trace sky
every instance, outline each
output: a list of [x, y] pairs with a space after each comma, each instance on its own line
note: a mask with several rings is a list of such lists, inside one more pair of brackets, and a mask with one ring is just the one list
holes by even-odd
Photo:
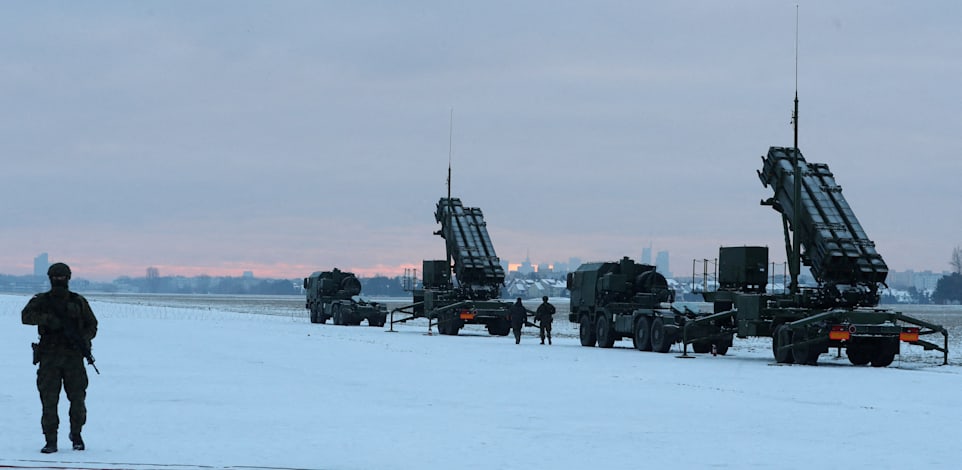
[[[689, 274], [693, 259], [715, 258], [721, 245], [768, 245], [776, 263], [785, 260], [781, 216], [758, 202], [772, 196], [755, 175], [769, 146], [792, 146], [791, 115], [795, 90], [795, 1], [671, 2], [293, 2], [34, 2], [6, 5], [0, 19], [0, 201], [0, 273], [31, 274], [38, 253], [72, 265], [76, 277], [98, 280], [144, 275], [150, 265], [165, 275], [219, 275], [296, 278], [335, 267], [368, 275], [393, 275], [446, 255], [433, 217], [436, 201], [446, 194], [447, 165], [452, 164], [452, 195], [483, 211], [497, 254], [510, 263], [639, 258], [643, 247], [669, 252], [674, 275]], [[808, 161], [829, 164], [864, 229], [892, 270], [947, 271], [953, 248], [962, 244], [958, 177], [962, 172], [959, 106], [962, 102], [962, 35], [955, 21], [962, 11], [957, 2], [802, 1], [798, 5], [799, 146]]]
[[480, 325], [467, 325], [458, 336], [425, 335], [424, 318], [396, 327], [396, 334], [379, 328], [310, 324], [301, 302], [256, 314], [228, 312], [208, 298], [194, 306], [170, 307], [154, 296], [148, 305], [90, 300], [100, 325], [92, 346], [100, 376], [88, 365], [87, 422], [83, 430], [86, 451], [71, 451], [67, 435], [67, 398], [60, 398], [59, 452], [41, 455], [40, 405], [36, 388], [36, 367], [29, 363], [29, 343], [36, 340], [36, 327], [19, 325], [18, 313], [29, 297], [0, 295], [0, 366], [5, 381], [0, 397], [0, 466], [90, 469], [434, 469], [745, 468], [811, 469], [814, 458], [828, 463], [827, 468], [864, 469], [957, 469], [959, 457], [958, 435], [962, 432], [962, 375], [957, 306], [944, 309], [943, 319], [956, 318], [950, 327], [950, 365], [941, 366], [942, 354], [907, 345], [889, 368], [853, 367], [844, 356], [823, 353], [817, 366], [774, 364], [769, 338], [736, 339], [726, 355], [688, 354], [694, 358], [680, 360], [678, 344], [668, 354], [636, 351], [627, 338], [610, 349], [580, 347], [576, 328], [565, 320], [566, 305], [558, 303], [552, 345], [540, 345], [534, 329], [526, 328], [519, 346], [512, 336], [489, 337]]

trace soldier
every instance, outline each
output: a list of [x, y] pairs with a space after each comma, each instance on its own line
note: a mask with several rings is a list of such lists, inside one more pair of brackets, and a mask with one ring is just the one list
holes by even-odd
[[34, 344], [34, 363], [39, 363], [37, 374], [37, 384], [42, 406], [41, 427], [46, 439], [46, 444], [40, 451], [44, 453], [57, 452], [57, 434], [59, 425], [58, 404], [62, 385], [69, 401], [70, 439], [74, 450], [85, 450], [85, 445], [81, 436], [81, 430], [86, 421], [85, 397], [88, 379], [83, 360], [85, 356], [91, 364], [90, 342], [96, 335], [98, 322], [85, 298], [68, 290], [68, 283], [72, 273], [65, 263], [55, 263], [48, 268], [48, 275], [51, 286], [49, 291], [35, 295], [22, 311], [22, 324], [38, 326], [39, 344]]
[[527, 316], [527, 312], [522, 304], [522, 300], [519, 296], [515, 303], [508, 309], [508, 315], [511, 322], [514, 335], [516, 340], [516, 344], [520, 344], [522, 328], [526, 322]]
[[542, 296], [543, 303], [537, 309], [535, 317], [535, 321], [539, 322], [540, 328], [540, 334], [541, 344], [544, 344], [546, 335], [547, 335], [548, 344], [551, 345], [551, 331], [553, 319], [556, 310], [554, 306], [548, 302], [548, 296]]

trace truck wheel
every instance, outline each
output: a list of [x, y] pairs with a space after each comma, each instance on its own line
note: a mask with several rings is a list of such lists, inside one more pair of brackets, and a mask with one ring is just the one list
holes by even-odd
[[313, 306], [310, 311], [310, 322], [313, 323], [318, 323], [319, 321], [318, 315], [315, 308], [314, 310]]
[[872, 348], [866, 344], [860, 343], [852, 343], [847, 346], [846, 350], [846, 354], [851, 364], [858, 366], [868, 365], [872, 358]]
[[878, 341], [875, 346], [874, 351], [872, 355], [871, 362], [872, 367], [887, 367], [893, 362], [895, 354], [899, 351], [899, 343], [884, 339]]
[[605, 314], [598, 317], [596, 330], [598, 345], [601, 348], [611, 348], [613, 345], [615, 340], [610, 321]]
[[651, 327], [649, 319], [643, 316], [637, 320], [633, 337], [635, 348], [641, 351], [652, 351], [651, 331]]
[[782, 346], [790, 346], [792, 333], [786, 325], [781, 324], [775, 328], [772, 336], [773, 352], [774, 357], [777, 363], [783, 363], [790, 364], [794, 362], [793, 352], [791, 347], [782, 348]]
[[341, 313], [341, 309], [339, 304], [332, 305], [333, 324], [339, 326], [345, 324], [344, 319]]
[[663, 321], [661, 318], [656, 318], [651, 322], [650, 335], [650, 340], [653, 351], [661, 353], [667, 353], [670, 349], [673, 342], [672, 340], [666, 332], [664, 328]]
[[579, 330], [581, 345], [585, 347], [594, 347], [597, 339], [596, 332], [587, 315], [583, 315], [580, 319], [580, 325]]
[[326, 323], [329, 318], [328, 316], [321, 314], [319, 314], [319, 323], [324, 324]]

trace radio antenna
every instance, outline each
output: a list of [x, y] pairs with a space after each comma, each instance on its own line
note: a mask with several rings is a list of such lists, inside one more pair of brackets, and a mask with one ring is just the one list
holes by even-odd
[[792, 118], [792, 122], [794, 131], [794, 148], [798, 149], [798, 124], [799, 114], [798, 97], [798, 67], [799, 33], [799, 5], [796, 3], [796, 14], [795, 37], [795, 88], [794, 109]]
[[451, 167], [453, 147], [453, 106], [450, 111], [449, 124], [449, 160], [447, 180], [447, 196], [450, 201], [451, 195]]

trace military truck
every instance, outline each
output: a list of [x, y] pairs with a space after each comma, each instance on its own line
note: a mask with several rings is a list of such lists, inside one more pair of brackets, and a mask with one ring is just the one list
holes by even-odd
[[333, 325], [357, 325], [366, 320], [369, 326], [382, 326], [386, 323], [387, 313], [386, 306], [377, 302], [365, 301], [359, 297], [361, 290], [361, 283], [353, 273], [340, 271], [337, 267], [330, 271], [318, 271], [305, 278], [303, 286], [306, 292], [306, 307], [310, 312], [310, 323], [326, 323], [328, 319], [333, 319]]
[[436, 206], [435, 219], [442, 229], [434, 233], [445, 240], [447, 260], [424, 260], [422, 264], [423, 281], [420, 288], [412, 289], [413, 303], [393, 309], [391, 313], [391, 326], [417, 318], [429, 318], [429, 327], [435, 326], [441, 335], [458, 335], [465, 324], [483, 324], [491, 335], [506, 336], [510, 331], [510, 324], [507, 320], [510, 303], [499, 300], [500, 290], [504, 283], [505, 273], [488, 234], [482, 211], [478, 208], [464, 207], [460, 199], [448, 196], [440, 199]]
[[[674, 291], [669, 288], [666, 278], [651, 265], [636, 263], [628, 257], [624, 257], [618, 262], [585, 263], [567, 275], [567, 287], [570, 292], [570, 305], [569, 322], [578, 323], [581, 346], [611, 348], [617, 340], [631, 338], [636, 349], [644, 351], [668, 352], [673, 344], [683, 340], [682, 331], [689, 318], [695, 318], [700, 314], [698, 310], [689, 308], [685, 304], [673, 305]], [[723, 335], [713, 341], [705, 338], [694, 345], [695, 352], [710, 352], [714, 346], [715, 354], [725, 354], [731, 342], [729, 336]]]
[[[761, 202], [781, 213], [791, 279], [788, 292], [768, 293], [768, 248], [760, 246], [721, 247], [717, 261], [717, 289], [704, 292], [705, 300], [713, 303], [715, 313], [686, 323], [683, 336], [686, 344], [733, 334], [739, 337], [771, 337], [773, 355], [777, 363], [817, 364], [819, 355], [836, 348], [840, 356], [843, 349], [852, 365], [890, 366], [903, 343], [943, 352], [943, 365], [948, 363], [948, 333], [944, 327], [878, 307], [879, 287], [883, 286], [889, 269], [855, 216], [826, 164], [808, 163], [795, 143], [795, 147], [771, 147], [758, 174], [763, 186], [772, 188], [774, 196]], [[801, 286], [798, 279], [802, 264], [809, 266], [816, 282], [815, 286]], [[938, 334], [943, 336], [943, 346], [919, 338]]]

